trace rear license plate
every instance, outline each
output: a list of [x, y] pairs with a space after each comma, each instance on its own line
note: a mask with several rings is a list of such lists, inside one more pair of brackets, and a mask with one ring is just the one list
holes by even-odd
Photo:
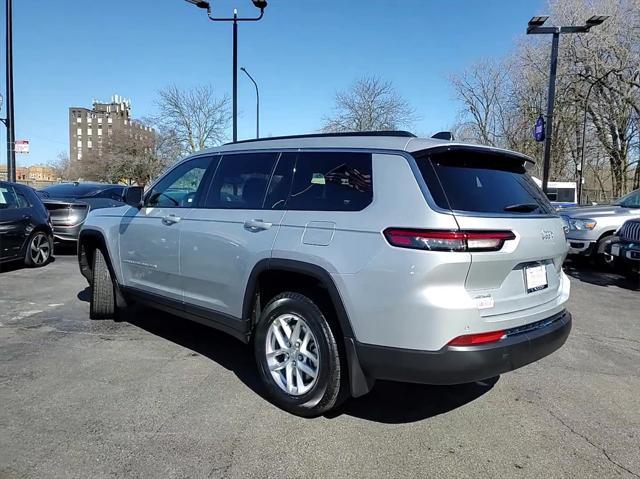
[[539, 265], [535, 266], [525, 267], [525, 281], [527, 293], [538, 291], [546, 288], [548, 284], [545, 265]]

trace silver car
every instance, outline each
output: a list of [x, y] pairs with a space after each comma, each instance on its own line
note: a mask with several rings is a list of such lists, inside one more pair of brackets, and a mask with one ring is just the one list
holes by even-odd
[[569, 254], [595, 257], [599, 260], [606, 260], [605, 255], [612, 241], [615, 237], [615, 233], [626, 220], [640, 218], [640, 188], [630, 193], [611, 205], [568, 208], [562, 209], [561, 213], [568, 226], [569, 231], [567, 236], [570, 246]]
[[259, 373], [274, 404], [301, 416], [316, 416], [338, 405], [345, 397], [366, 395], [377, 379], [448, 385], [491, 378], [545, 357], [566, 342], [572, 318], [565, 308], [571, 286], [561, 267], [568, 250], [562, 221], [526, 172], [533, 160], [516, 152], [433, 139], [420, 139], [404, 131], [296, 136], [237, 142], [190, 156], [170, 169], [143, 194], [134, 186], [125, 191], [126, 206], [90, 212], [79, 236], [79, 267], [92, 286], [91, 318], [110, 318], [119, 315], [132, 299], [220, 329], [253, 346]]

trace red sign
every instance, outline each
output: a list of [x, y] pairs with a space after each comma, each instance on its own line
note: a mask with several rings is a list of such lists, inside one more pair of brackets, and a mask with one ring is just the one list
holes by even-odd
[[21, 153], [28, 154], [29, 152], [29, 141], [27, 140], [18, 140], [16, 141], [15, 142], [15, 152], [17, 153]]

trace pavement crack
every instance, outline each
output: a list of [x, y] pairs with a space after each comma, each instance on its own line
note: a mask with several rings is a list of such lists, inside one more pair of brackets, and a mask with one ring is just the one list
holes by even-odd
[[594, 448], [600, 450], [602, 453], [610, 463], [625, 471], [635, 477], [640, 478], [640, 475], [634, 472], [623, 465], [614, 460], [609, 454], [604, 447], [599, 446], [592, 441], [589, 437], [581, 433], [575, 429], [560, 417], [554, 413], [551, 409], [547, 409], [547, 412], [573, 434], [581, 438]]

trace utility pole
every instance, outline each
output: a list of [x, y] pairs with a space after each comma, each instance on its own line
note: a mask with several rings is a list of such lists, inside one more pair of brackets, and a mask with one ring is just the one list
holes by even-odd
[[6, 0], [6, 92], [7, 102], [6, 104], [7, 112], [6, 118], [4, 122], [7, 128], [7, 180], [11, 182], [16, 182], [15, 143], [14, 106], [13, 75], [12, 21], [12, 0]]
[[558, 26], [544, 27], [543, 25], [549, 17], [547, 16], [537, 16], [532, 18], [528, 23], [527, 34], [552, 34], [552, 41], [549, 82], [547, 112], [546, 122], [547, 126], [547, 131], [545, 137], [542, 188], [546, 195], [548, 188], [552, 139], [553, 131], [553, 120], [555, 93], [559, 40], [560, 34], [583, 33], [589, 32], [591, 28], [604, 22], [609, 16], [595, 15], [586, 20], [585, 25], [573, 26]]

